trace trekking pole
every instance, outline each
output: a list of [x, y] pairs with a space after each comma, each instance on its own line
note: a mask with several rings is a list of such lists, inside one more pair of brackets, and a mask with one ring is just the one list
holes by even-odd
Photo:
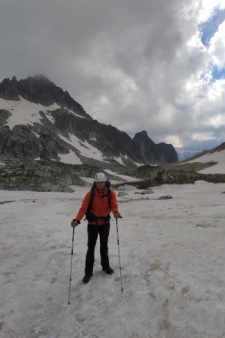
[[119, 263], [120, 275], [121, 291], [123, 294], [123, 286], [122, 281], [121, 266], [120, 254], [119, 239], [118, 225], [118, 221], [116, 218], [116, 222], [117, 236], [118, 251]]
[[72, 261], [73, 255], [74, 239], [74, 235], [75, 227], [73, 227], [72, 242], [71, 255], [71, 259], [70, 274], [69, 289], [68, 304], [69, 306], [70, 302], [70, 292], [71, 288], [72, 274]]

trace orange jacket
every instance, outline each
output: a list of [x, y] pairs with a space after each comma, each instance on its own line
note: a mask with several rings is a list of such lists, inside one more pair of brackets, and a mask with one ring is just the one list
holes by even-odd
[[[107, 187], [103, 192], [99, 192], [96, 188], [94, 198], [92, 204], [91, 213], [93, 214], [97, 217], [106, 217], [112, 211], [114, 212], [118, 211], [118, 205], [115, 191], [111, 189], [111, 211], [109, 205], [109, 200], [107, 194]], [[91, 191], [89, 191], [84, 198], [84, 199], [78, 213], [76, 217], [76, 219], [80, 221], [83, 218], [87, 211], [89, 204], [91, 196]], [[89, 222], [89, 224], [102, 225], [105, 223], [104, 220], [98, 220], [95, 222]]]

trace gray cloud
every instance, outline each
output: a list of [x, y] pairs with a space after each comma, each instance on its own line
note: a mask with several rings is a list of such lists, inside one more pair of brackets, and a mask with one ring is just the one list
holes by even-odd
[[[2, 0], [0, 6], [0, 40], [1, 52], [0, 79], [16, 75], [18, 79], [37, 74], [42, 74], [69, 92], [74, 99], [78, 101], [91, 116], [104, 123], [113, 125], [133, 136], [137, 132], [144, 129], [155, 142], [169, 142], [177, 139], [184, 148], [201, 150], [204, 145], [214, 145], [223, 142], [223, 133], [219, 133], [212, 120], [215, 115], [224, 114], [224, 97], [214, 101], [209, 98], [210, 83], [199, 83], [199, 74], [209, 73], [210, 57], [203, 46], [191, 46], [187, 43], [197, 32], [197, 16], [201, 2], [180, 0], [121, 0], [110, 1], [106, 0], [41, 0], [37, 1], [23, 0]], [[200, 138], [202, 134], [209, 135], [207, 140]], [[203, 123], [208, 118], [212, 125]], [[197, 89], [192, 83], [196, 83]]]

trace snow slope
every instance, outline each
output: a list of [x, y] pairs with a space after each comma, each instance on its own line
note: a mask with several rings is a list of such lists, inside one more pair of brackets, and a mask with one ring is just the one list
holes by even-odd
[[52, 118], [51, 115], [48, 115], [47, 111], [53, 111], [60, 108], [60, 106], [55, 103], [53, 105], [49, 106], [42, 106], [44, 105], [34, 103], [27, 100], [20, 96], [20, 101], [16, 101], [6, 100], [0, 98], [0, 105], [1, 109], [3, 109], [8, 110], [11, 114], [6, 124], [12, 129], [15, 125], [22, 124], [27, 125], [35, 123], [40, 123], [41, 119], [41, 115], [38, 112], [43, 111], [48, 119], [52, 122]]
[[218, 151], [213, 153], [204, 155], [194, 160], [189, 161], [186, 163], [190, 163], [197, 162], [205, 163], [213, 161], [214, 162], [218, 162], [218, 163], [208, 168], [204, 169], [200, 171], [201, 173], [210, 174], [225, 174], [225, 150], [221, 150], [223, 151]]
[[[225, 230], [224, 221], [225, 185], [205, 183], [201, 185], [165, 186], [153, 188], [155, 194], [143, 195], [135, 194], [136, 190], [129, 190], [127, 196], [120, 198], [120, 210], [123, 216], [119, 223], [119, 229], [122, 273], [124, 292], [120, 292], [120, 279], [118, 263], [118, 253], [115, 220], [112, 221], [109, 245], [110, 262], [115, 271], [113, 276], [106, 275], [101, 271], [98, 242], [96, 249], [96, 260], [93, 277], [88, 285], [82, 285], [87, 238], [85, 221], [78, 226], [75, 231], [71, 296], [71, 304], [68, 306], [68, 299], [72, 230], [69, 223], [76, 214], [87, 189], [79, 186], [74, 194], [60, 193], [22, 192], [0, 191], [0, 287], [1, 291], [0, 310], [0, 338], [73, 338], [95, 337], [108, 338], [120, 337], [147, 338], [225, 338], [225, 262], [224, 244]], [[158, 200], [159, 196], [171, 194], [174, 199], [166, 200]]]
[[[61, 135], [59, 135], [64, 141], [72, 145], [79, 151], [81, 155], [89, 158], [93, 158], [99, 161], [106, 162], [104, 157], [101, 151], [100, 151], [96, 148], [86, 141], [84, 141], [80, 140], [77, 136], [69, 134], [69, 139]], [[62, 160], [63, 160], [63, 156], [61, 155]]]
[[[20, 100], [18, 101], [10, 100], [6, 100], [0, 97], [0, 108], [3, 109], [8, 110], [11, 114], [6, 124], [12, 129], [15, 125], [22, 124], [27, 125], [35, 123], [40, 123], [41, 119], [40, 112], [42, 111], [48, 119], [52, 122], [54, 122], [53, 118], [49, 112], [54, 111], [61, 108], [61, 106], [55, 103], [49, 106], [44, 106], [40, 103], [38, 104], [31, 102], [27, 100], [21, 96], [19, 96]], [[71, 113], [75, 115], [80, 118], [86, 118], [78, 114], [77, 114], [71, 110], [67, 110]]]

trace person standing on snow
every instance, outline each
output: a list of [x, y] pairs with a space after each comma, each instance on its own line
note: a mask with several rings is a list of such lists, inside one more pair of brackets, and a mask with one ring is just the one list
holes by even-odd
[[85, 214], [88, 221], [87, 231], [88, 235], [87, 251], [85, 265], [85, 275], [83, 279], [84, 284], [88, 283], [93, 274], [94, 257], [94, 253], [97, 240], [99, 233], [100, 241], [100, 250], [102, 270], [110, 275], [114, 273], [114, 270], [110, 267], [108, 253], [108, 238], [110, 230], [110, 214], [111, 210], [116, 220], [121, 216], [118, 210], [118, 205], [115, 191], [109, 189], [108, 182], [104, 173], [97, 173], [94, 182], [92, 189], [85, 196], [76, 218], [71, 222], [71, 226], [73, 227], [77, 226]]

